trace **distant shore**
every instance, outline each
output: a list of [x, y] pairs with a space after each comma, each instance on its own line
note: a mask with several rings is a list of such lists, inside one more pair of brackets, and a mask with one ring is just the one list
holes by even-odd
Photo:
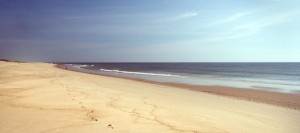
[[[202, 86], [192, 86], [168, 83], [143, 82], [130, 79], [88, 74], [79, 72], [69, 71], [57, 68], [55, 64], [39, 63], [20, 63], [0, 61], [0, 123], [1, 125], [0, 132], [18, 133], [29, 132], [45, 133], [58, 132], [72, 133], [77, 132], [117, 132], [124, 133], [131, 132], [135, 133], [152, 132], [180, 133], [185, 132], [201, 133], [203, 132], [226, 133], [251, 133], [255, 132], [274, 133], [298, 133], [300, 129], [299, 125], [300, 121], [300, 112], [298, 106], [298, 94], [294, 94], [270, 93], [268, 91], [256, 90], [245, 90], [238, 92], [242, 89], [213, 86], [212, 87]], [[297, 104], [290, 103], [291, 97], [295, 98]], [[273, 104], [258, 100], [263, 99], [269, 101], [273, 101]], [[251, 94], [250, 101], [247, 100]], [[280, 99], [285, 97], [288, 100]]]

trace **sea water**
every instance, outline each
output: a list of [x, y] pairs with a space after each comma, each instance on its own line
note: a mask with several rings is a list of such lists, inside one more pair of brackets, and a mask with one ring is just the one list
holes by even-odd
[[272, 91], [289, 92], [300, 92], [300, 63], [68, 63], [64, 65], [69, 69], [76, 70], [83, 72], [105, 75], [134, 78], [162, 82], [171, 82], [195, 85], [222, 86], [257, 89], [267, 89]]

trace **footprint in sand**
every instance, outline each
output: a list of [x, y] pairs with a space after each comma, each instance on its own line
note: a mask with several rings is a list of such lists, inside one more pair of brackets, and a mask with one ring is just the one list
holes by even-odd
[[91, 120], [98, 121], [98, 119], [92, 117]]
[[110, 124], [109, 123], [107, 127], [111, 128], [112, 130], [113, 128], [114, 127]]

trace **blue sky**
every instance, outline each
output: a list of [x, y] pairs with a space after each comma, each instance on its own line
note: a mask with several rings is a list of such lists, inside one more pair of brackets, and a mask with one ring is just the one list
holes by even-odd
[[58, 0], [0, 0], [0, 58], [5, 58], [26, 61], [71, 62], [300, 62], [300, 0], [189, 0], [153, 0], [149, 1], [135, 0], [96, 0], [92, 1]]

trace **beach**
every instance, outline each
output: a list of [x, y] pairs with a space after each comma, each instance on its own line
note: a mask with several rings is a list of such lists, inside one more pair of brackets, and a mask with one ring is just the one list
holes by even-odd
[[209, 87], [204, 86], [200, 87], [176, 84], [147, 82], [121, 78], [89, 74], [65, 70], [57, 68], [55, 64], [39, 63], [24, 63], [0, 61], [0, 108], [0, 132], [17, 132], [45, 133], [58, 132], [87, 132], [91, 133], [96, 132], [118, 132], [122, 133], [133, 132], [177, 132], [206, 133], [251, 133], [255, 132], [274, 133], [298, 133], [300, 129], [299, 93], [278, 93], [261, 90], [242, 90], [235, 88], [215, 86]]

